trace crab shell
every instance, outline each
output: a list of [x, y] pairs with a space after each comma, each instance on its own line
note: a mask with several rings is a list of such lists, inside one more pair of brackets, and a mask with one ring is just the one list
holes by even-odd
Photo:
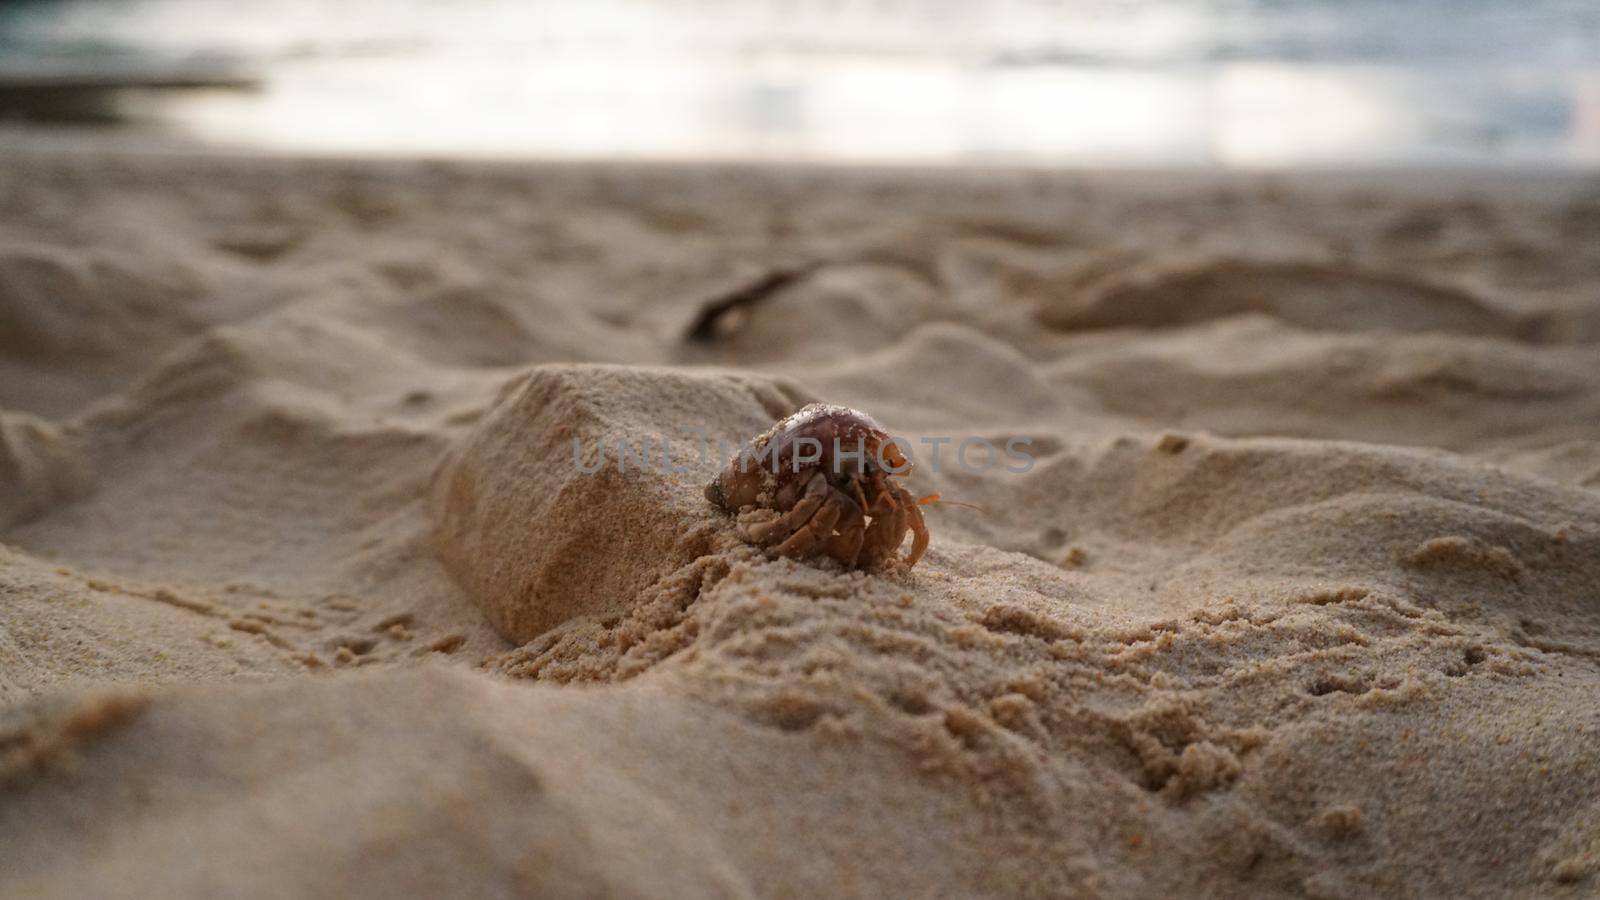
[[905, 562], [913, 566], [926, 548], [929, 537], [916, 500], [892, 478], [911, 469], [907, 459], [880, 423], [864, 412], [840, 406], [812, 404], [780, 421], [741, 450], [706, 488], [706, 498], [727, 512], [738, 513], [741, 536], [775, 554], [800, 559], [828, 555], [848, 567], [880, 568], [893, 560], [908, 530], [914, 534], [913, 547]]

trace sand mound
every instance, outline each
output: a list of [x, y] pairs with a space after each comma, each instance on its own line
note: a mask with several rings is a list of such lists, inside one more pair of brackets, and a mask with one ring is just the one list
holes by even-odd
[[613, 615], [626, 610], [640, 589], [707, 552], [724, 519], [704, 500], [703, 487], [724, 463], [715, 447], [735, 447], [810, 400], [797, 388], [750, 376], [691, 373], [611, 366], [538, 368], [503, 387], [497, 400], [441, 468], [432, 491], [439, 555], [504, 636], [522, 644], [577, 615]]
[[1303, 327], [1322, 330], [1442, 331], [1473, 335], [1489, 334], [1515, 336], [1530, 333], [1532, 327], [1466, 292], [1400, 274], [1367, 271], [1352, 265], [1221, 257], [1180, 264], [1162, 263], [1113, 274], [1079, 294], [1040, 309], [1040, 322], [1059, 328], [1171, 327], [1249, 313], [1263, 313]]
[[[15, 157], [0, 172], [0, 496], [0, 895], [385, 896], [401, 893], [567, 896], [1583, 896], [1600, 879], [1600, 606], [1600, 415], [1590, 219], [1532, 181], [1457, 202], [1308, 179], [1260, 188], [1243, 179], [422, 165]], [[697, 440], [738, 442], [813, 398], [863, 407], [918, 450], [910, 488], [972, 504], [928, 506], [934, 543], [915, 570], [872, 575], [766, 558], [744, 545], [700, 491], [721, 460]], [[1028, 466], [962, 466], [962, 442], [1027, 439]], [[654, 459], [618, 466], [617, 442]]]
[[88, 476], [70, 439], [56, 426], [29, 414], [0, 411], [0, 528], [10, 527], [87, 490]]
[[120, 255], [90, 254], [48, 246], [20, 245], [0, 248], [0, 400], [1, 404], [54, 415], [70, 412], [112, 388], [121, 379], [148, 369], [150, 360], [200, 330], [203, 321], [194, 310], [202, 289], [192, 272]]
[[[1594, 347], [1538, 348], [1514, 342], [1436, 335], [1359, 335], [1303, 331], [1263, 317], [1250, 317], [1194, 326], [1198, 330], [1156, 331], [1053, 359], [1047, 368], [1053, 384], [1090, 394], [1097, 405], [1136, 420], [1233, 435], [1280, 435], [1438, 447], [1469, 453], [1507, 452], [1584, 440], [1600, 412], [1600, 350]], [[1535, 465], [1530, 471], [1552, 476], [1556, 470]]]
[[[662, 800], [639, 788], [607, 781], [606, 755], [581, 748], [599, 722], [577, 719], [479, 679], [436, 671], [299, 688], [255, 689], [235, 696], [195, 695], [165, 699], [93, 697], [1, 726], [0, 746], [15, 746], [0, 779], [32, 778], [26, 790], [8, 789], [6, 847], [1, 852], [10, 891], [107, 895], [204, 894], [219, 888], [247, 894], [457, 893], [466, 871], [493, 871], [498, 893], [562, 897], [671, 895], [717, 897], [754, 896], [719, 857], [715, 841], [662, 814]], [[87, 803], [124, 820], [72, 824], [102, 848], [90, 861], [41, 836], [75, 803]], [[523, 745], [536, 718], [539, 733], [568, 732], [562, 750], [547, 741], [539, 754]], [[150, 744], [182, 746], [141, 764], [127, 750]], [[285, 825], [298, 836], [266, 846], [252, 836]], [[186, 865], [150, 867], [148, 859], [194, 854]], [[164, 808], [151, 817], [138, 798], [160, 793]], [[670, 706], [646, 713], [670, 723]]]

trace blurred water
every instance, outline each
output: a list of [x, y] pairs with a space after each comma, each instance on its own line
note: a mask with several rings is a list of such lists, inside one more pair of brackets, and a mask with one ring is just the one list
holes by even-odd
[[210, 143], [317, 152], [470, 154], [538, 157], [717, 158], [1096, 165], [1184, 164], [1253, 166], [1487, 163], [1570, 165], [1600, 164], [1600, 0], [891, 0], [69, 0], [0, 4], [0, 80], [28, 75], [243, 68], [263, 78], [261, 91], [119, 92], [117, 111], [136, 125]]

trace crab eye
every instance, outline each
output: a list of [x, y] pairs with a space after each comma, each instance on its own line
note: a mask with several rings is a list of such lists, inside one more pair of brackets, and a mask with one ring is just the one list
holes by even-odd
[[883, 464], [887, 467], [893, 469], [899, 469], [905, 466], [906, 459], [899, 449], [897, 444], [891, 442], [881, 445], [880, 451]]

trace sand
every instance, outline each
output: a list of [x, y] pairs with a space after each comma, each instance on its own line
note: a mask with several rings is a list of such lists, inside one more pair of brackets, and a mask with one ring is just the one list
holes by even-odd
[[[438, 895], [574, 897], [1595, 896], [1600, 878], [1600, 184], [1570, 175], [1206, 176], [297, 161], [12, 150], [0, 162], [0, 888], [5, 897]], [[1029, 471], [919, 466], [908, 486], [976, 506], [928, 506], [933, 545], [915, 569], [871, 574], [761, 557], [700, 492], [721, 461], [700, 459], [685, 429], [734, 442], [811, 400], [859, 406], [908, 439], [1029, 439]], [[571, 446], [654, 437], [679, 470], [579, 472]]]

